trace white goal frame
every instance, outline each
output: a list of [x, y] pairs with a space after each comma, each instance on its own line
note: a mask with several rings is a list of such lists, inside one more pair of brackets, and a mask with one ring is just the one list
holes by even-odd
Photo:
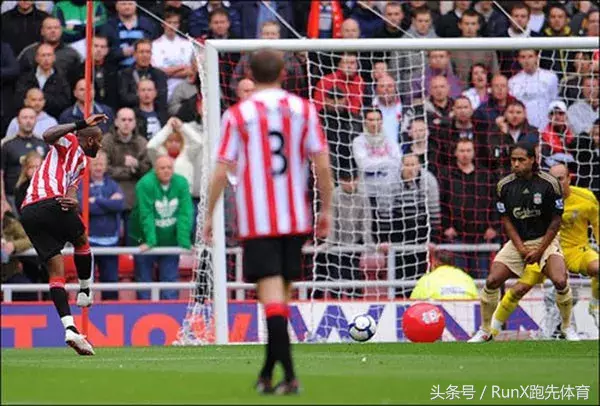
[[[591, 37], [569, 37], [563, 38], [541, 37], [539, 38], [446, 38], [424, 39], [302, 39], [267, 40], [254, 39], [250, 40], [208, 40], [204, 43], [206, 63], [207, 126], [211, 156], [209, 167], [212, 171], [215, 162], [214, 158], [220, 135], [220, 107], [219, 52], [245, 52], [268, 48], [286, 51], [373, 51], [381, 50], [394, 51], [461, 50], [509, 50], [532, 49], [546, 50], [557, 49], [598, 49], [598, 39]], [[216, 206], [213, 218], [213, 243], [212, 250], [214, 291], [214, 316], [216, 344], [228, 344], [228, 325], [226, 260], [223, 197], [221, 196]]]

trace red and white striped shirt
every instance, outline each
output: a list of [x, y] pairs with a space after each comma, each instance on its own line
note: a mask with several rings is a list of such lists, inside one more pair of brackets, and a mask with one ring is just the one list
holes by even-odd
[[70, 133], [62, 137], [51, 146], [49, 151], [41, 165], [36, 171], [33, 176], [25, 197], [22, 207], [43, 200], [65, 195], [69, 186], [77, 186], [85, 169], [86, 161], [86, 157], [84, 152], [80, 146], [77, 138], [74, 134]]
[[239, 181], [236, 191], [236, 202], [239, 237], [243, 239], [263, 237], [308, 234], [312, 229], [312, 216], [308, 201], [309, 156], [328, 152], [327, 142], [322, 132], [316, 110], [309, 101], [279, 89], [266, 89], [255, 93], [249, 98], [229, 108], [222, 117], [221, 130], [221, 141], [218, 151], [218, 160], [236, 163], [236, 174]]

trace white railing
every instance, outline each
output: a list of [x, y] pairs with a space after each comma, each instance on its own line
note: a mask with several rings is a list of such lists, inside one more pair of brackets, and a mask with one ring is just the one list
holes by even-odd
[[[413, 280], [407, 281], [394, 280], [396, 281], [383, 280], [385, 281], [320, 281], [314, 282], [310, 281], [294, 282], [291, 287], [298, 290], [298, 299], [307, 301], [309, 289], [344, 288], [399, 288], [414, 287], [418, 281]], [[165, 289], [190, 290], [195, 286], [195, 282], [121, 282], [117, 283], [95, 283], [92, 291], [136, 290], [151, 290], [151, 301], [160, 302], [160, 291]], [[13, 292], [46, 292], [50, 290], [48, 284], [1, 284], [4, 302], [9, 303], [13, 301]], [[255, 289], [255, 284], [240, 282], [227, 282], [227, 290], [241, 290], [246, 291]], [[590, 286], [590, 278], [571, 278], [570, 282], [571, 286]], [[79, 291], [79, 284], [70, 283], [65, 285], [66, 291]], [[476, 279], [475, 282], [479, 288], [485, 283], [485, 279]], [[547, 279], [544, 283], [545, 288], [551, 286], [551, 282]], [[517, 280], [510, 280], [506, 282], [508, 286], [514, 284]], [[395, 298], [388, 296], [389, 301]], [[380, 300], [386, 300], [383, 296]]]

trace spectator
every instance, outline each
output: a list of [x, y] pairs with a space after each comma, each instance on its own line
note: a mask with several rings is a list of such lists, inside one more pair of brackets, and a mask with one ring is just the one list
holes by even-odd
[[[93, 80], [96, 99], [99, 103], [106, 104], [115, 111], [118, 107], [118, 67], [116, 62], [109, 58], [109, 42], [106, 36], [96, 33], [93, 39]], [[85, 71], [82, 70], [79, 77], [85, 77]]]
[[[468, 50], [461, 51], [451, 51], [451, 58], [454, 64], [455, 72], [462, 83], [468, 83], [470, 73], [471, 69], [474, 64], [481, 64], [487, 67], [488, 71], [495, 73], [499, 70], [498, 60], [495, 51]], [[474, 38], [478, 36], [480, 15], [475, 10], [466, 10], [461, 16], [458, 24], [462, 38]]]
[[156, 100], [157, 94], [155, 85], [153, 81], [149, 79], [141, 79], [138, 83], [138, 93], [139, 105], [134, 109], [139, 133], [144, 136], [149, 140], [159, 131], [167, 120], [167, 114], [165, 110], [160, 108], [156, 105]]
[[[3, 144], [1, 149], [2, 171], [2, 175], [4, 187], [4, 191], [6, 198], [13, 208], [15, 207], [15, 199], [14, 192], [21, 168], [22, 159], [29, 151], [36, 150], [40, 155], [44, 155], [49, 151], [45, 142], [35, 137], [32, 132], [34, 127], [36, 114], [32, 108], [24, 107], [19, 112], [17, 117], [19, 129], [17, 137]], [[13, 213], [18, 211], [14, 208]]]
[[[389, 227], [385, 223], [380, 225], [379, 236], [374, 242], [378, 243], [382, 237], [389, 238], [387, 242], [394, 243], [426, 244], [430, 238], [434, 241], [439, 241], [440, 225], [440, 202], [438, 182], [432, 173], [422, 167], [417, 156], [410, 154], [402, 156], [402, 166], [400, 180], [395, 187], [393, 198], [390, 231], [381, 234], [382, 229]], [[427, 250], [411, 250], [398, 253], [395, 259], [396, 275], [402, 275], [402, 280], [415, 280], [427, 271]], [[402, 291], [406, 295], [410, 295], [410, 289]]]
[[487, 0], [482, 0], [475, 2], [473, 9], [484, 18], [486, 29], [483, 34], [487, 37], [499, 37], [503, 36], [509, 26], [509, 22], [504, 13], [498, 10], [497, 6], [494, 6], [493, 1]]
[[255, 84], [253, 80], [248, 78], [243, 78], [245, 79], [240, 80], [237, 86], [236, 91], [236, 101], [242, 101], [251, 96], [255, 89]]
[[[436, 24], [436, 35], [443, 38], [452, 37], [458, 37], [462, 34], [458, 25], [461, 17], [465, 12], [471, 8], [471, 0], [456, 0], [454, 3], [454, 9], [446, 14], [440, 17]], [[485, 22], [482, 16], [480, 16], [478, 12], [480, 31], [485, 31]]]
[[76, 76], [81, 68], [81, 58], [77, 51], [62, 42], [62, 28], [58, 19], [54, 17], [48, 16], [43, 21], [41, 28], [41, 42], [34, 43], [24, 48], [17, 58], [20, 64], [21, 72], [26, 72], [35, 71], [36, 65], [40, 65], [37, 59], [37, 50], [41, 44], [49, 45], [53, 48], [53, 52], [55, 56], [55, 67], [67, 80], [72, 81]]
[[[35, 8], [48, 14], [52, 12], [54, 5], [54, 1], [50, 0], [23, 0], [32, 3]], [[0, 13], [4, 14], [10, 10], [14, 9], [18, 4], [20, 0], [3, 0], [0, 6]]]
[[[89, 186], [89, 241], [91, 246], [104, 247], [113, 247], [118, 245], [121, 228], [121, 214], [125, 208], [124, 194], [117, 182], [107, 175], [108, 161], [106, 153], [101, 150], [93, 160], [91, 158]], [[100, 255], [95, 257], [95, 261], [98, 266], [101, 282], [113, 283], [119, 281], [118, 255]], [[102, 300], [118, 300], [118, 291], [102, 291]], [[81, 188], [79, 188], [79, 200], [82, 200]]]
[[438, 161], [435, 155], [439, 152], [434, 147], [428, 148], [428, 141], [430, 137], [429, 131], [426, 122], [421, 118], [415, 118], [410, 125], [408, 135], [408, 141], [402, 145], [402, 154], [412, 154], [418, 158], [421, 165], [425, 167], [427, 163], [428, 170], [433, 168], [436, 172], [437, 170]]
[[[358, 180], [354, 171], [348, 171], [340, 174], [339, 185], [334, 189], [332, 197], [332, 225], [327, 240], [327, 246], [340, 247], [351, 245], [361, 245], [372, 246], [371, 225], [371, 216], [369, 202], [363, 191], [359, 189]], [[364, 280], [364, 274], [360, 267], [361, 252], [341, 252], [321, 253], [317, 254], [316, 263], [316, 281], [332, 280], [337, 281]], [[355, 298], [363, 290], [352, 288], [348, 290], [343, 290], [339, 293], [330, 293], [330, 296], [337, 298], [345, 296]], [[323, 298], [325, 290], [317, 289], [314, 293], [316, 298]]]
[[573, 149], [575, 160], [577, 162], [576, 169], [571, 172], [577, 175], [574, 183], [578, 186], [588, 188], [593, 191], [597, 198], [600, 197], [600, 165], [597, 164], [600, 162], [600, 118], [597, 118], [589, 134], [585, 133], [580, 133], [577, 137]]
[[[452, 244], [463, 243], [467, 244], [490, 243], [497, 237], [497, 230], [499, 223], [490, 210], [493, 204], [495, 180], [491, 178], [490, 173], [479, 169], [475, 163], [475, 150], [473, 140], [466, 138], [462, 138], [453, 143], [455, 160], [451, 166], [443, 169], [439, 178], [445, 180], [440, 185], [441, 217], [444, 242]], [[455, 258], [457, 265], [480, 278], [485, 278], [485, 274], [489, 269], [489, 252], [473, 253], [466, 252]]]
[[496, 118], [494, 126], [489, 130], [477, 134], [476, 139], [476, 149], [478, 158], [481, 166], [492, 171], [498, 171], [498, 175], [503, 176], [509, 174], [511, 169], [510, 158], [510, 150], [513, 145], [519, 142], [525, 142], [536, 145], [540, 143], [538, 129], [528, 124], [525, 105], [520, 100], [512, 100], [508, 104], [504, 113]]
[[16, 183], [14, 192], [16, 213], [20, 216], [22, 204], [26, 196], [26, 192], [28, 188], [34, 173], [41, 165], [43, 157], [37, 150], [30, 150], [22, 159], [22, 161], [20, 173]]
[[542, 157], [547, 157], [557, 153], [564, 153], [571, 149], [575, 140], [575, 136], [569, 127], [567, 116], [567, 106], [562, 100], [556, 100], [551, 103], [548, 110], [549, 122], [546, 127], [541, 132]]
[[[541, 35], [548, 37], [568, 37], [572, 35], [571, 29], [568, 25], [568, 17], [567, 12], [564, 6], [558, 3], [554, 3], [548, 7], [548, 19], [547, 26], [542, 30]], [[568, 74], [570, 60], [573, 56], [571, 52], [563, 49], [556, 49], [552, 50], [545, 50], [541, 52], [540, 67], [552, 71], [558, 75], [559, 80]]]
[[[374, 200], [372, 206], [378, 207], [377, 201], [377, 196], [391, 196], [391, 184], [398, 181], [399, 167], [401, 154], [398, 144], [392, 141], [383, 134], [382, 129], [382, 113], [377, 109], [370, 109], [365, 112], [364, 131], [352, 141], [352, 154], [355, 160], [361, 182], [367, 195]], [[389, 200], [387, 207], [389, 207]]]
[[592, 127], [599, 114], [599, 81], [598, 76], [589, 76], [583, 79], [583, 86], [582, 91], [583, 95], [583, 99], [572, 104], [567, 111], [569, 122], [575, 134], [578, 135], [583, 132], [590, 133]]
[[526, 107], [529, 123], [538, 128], [543, 128], [547, 122], [547, 111], [548, 107], [552, 101], [558, 98], [558, 79], [555, 73], [539, 68], [539, 51], [535, 50], [520, 50], [518, 54], [518, 59], [522, 69], [519, 73], [511, 78], [508, 83], [510, 94], [524, 103]]
[[[246, 39], [260, 38], [260, 29], [266, 21], [278, 21], [278, 17], [266, 7], [265, 3], [269, 5], [284, 21], [293, 21], [291, 1], [285, 0], [280, 0], [276, 1], [270, 0], [265, 1], [236, 1], [231, 7], [237, 10], [240, 17], [240, 24], [241, 30], [240, 37]], [[285, 26], [281, 32], [281, 38], [288, 38], [290, 34]]]
[[190, 62], [193, 58], [192, 42], [180, 37], [174, 30], [180, 28], [180, 15], [172, 11], [167, 11], [164, 17], [166, 24], [163, 24], [164, 34], [152, 43], [152, 66], [160, 69], [167, 75], [167, 85], [168, 89], [167, 100], [170, 100], [172, 94], [176, 86], [184, 81], [190, 73], [191, 68]]
[[[234, 70], [240, 58], [239, 53], [219, 53], [219, 62], [220, 84], [223, 107], [228, 107], [234, 99], [234, 91], [235, 87], [230, 87], [230, 82], [234, 74]], [[222, 8], [218, 8], [211, 11], [209, 15], [209, 33], [202, 39], [232, 39], [236, 38], [230, 33], [230, 22], [228, 12]]]
[[567, 104], [569, 106], [583, 97], [582, 93], [583, 85], [583, 79], [592, 73], [592, 62], [593, 52], [578, 51], [573, 53], [574, 57], [573, 64], [573, 68], [569, 69], [567, 76], [564, 76], [561, 81], [559, 90], [560, 98], [564, 100]]
[[111, 46], [110, 57], [118, 63], [120, 68], [130, 67], [135, 63], [134, 54], [134, 44], [142, 39], [152, 40], [158, 37], [156, 28], [153, 21], [142, 15], [138, 15], [136, 8], [136, 1], [131, 1], [117, 0], [115, 6], [117, 12], [117, 16], [110, 19], [104, 27], [103, 32], [109, 39]]
[[393, 78], [386, 74], [377, 81], [376, 94], [372, 102], [372, 106], [377, 108], [382, 112], [383, 126], [383, 132], [387, 138], [396, 143], [400, 142], [401, 125], [403, 118], [403, 110], [402, 103], [396, 90], [396, 85]]
[[384, 19], [385, 24], [377, 31], [373, 33], [373, 38], [386, 38], [390, 39], [403, 37], [404, 33], [401, 27], [402, 21], [404, 17], [403, 9], [399, 1], [390, 1], [385, 3], [384, 13], [385, 21]]
[[[403, 102], [407, 105], [415, 103], [411, 96], [418, 99], [422, 98], [421, 94], [412, 94], [411, 91], [415, 84], [424, 74], [424, 67], [429, 64], [427, 51], [399, 51], [392, 53], [389, 62], [391, 75], [395, 77], [399, 83], [399, 88]], [[403, 38], [438, 38], [432, 24], [432, 12], [426, 7], [415, 8], [412, 18], [412, 24], [409, 30], [404, 34]], [[417, 89], [422, 88], [418, 85]]]
[[[536, 32], [532, 32], [528, 26], [530, 20], [531, 10], [526, 4], [520, 1], [515, 1], [510, 10], [510, 17], [511, 25], [503, 36], [516, 39], [523, 38], [536, 37], [540, 35]], [[520, 69], [517, 59], [517, 51], [511, 50], [505, 51], [498, 51], [498, 55], [501, 73], [508, 78], [510, 78], [517, 73]]]
[[[86, 84], [85, 79], [81, 79], [76, 82], [73, 92], [76, 101], [74, 105], [67, 108], [62, 112], [59, 118], [59, 124], [65, 124], [74, 122], [84, 119], [84, 108], [86, 93]], [[92, 109], [91, 114], [104, 114], [108, 117], [107, 121], [98, 125], [104, 133], [108, 131], [109, 127], [112, 125], [114, 118], [114, 111], [108, 106], [96, 102], [94, 96], [94, 89], [90, 88], [91, 92]]]
[[40, 34], [41, 30], [42, 22], [48, 15], [48, 14], [34, 6], [33, 1], [17, 1], [14, 8], [1, 15], [1, 34], [3, 40], [9, 43], [15, 56], [18, 56], [25, 47], [42, 39]]
[[587, 14], [582, 26], [583, 29], [582, 34], [586, 36], [597, 37], [600, 35], [600, 13], [598, 9], [591, 9]]
[[[57, 124], [58, 124], [55, 118], [50, 116], [43, 110], [45, 106], [45, 98], [43, 92], [38, 88], [32, 88], [27, 91], [23, 104], [23, 106], [32, 108], [36, 113], [35, 125], [33, 131], [34, 136], [42, 140], [42, 134], [49, 128]], [[2, 141], [3, 144], [11, 139], [15, 138], [19, 130], [17, 119], [15, 116], [11, 121], [6, 132], [6, 136]]]
[[198, 92], [198, 87], [199, 79], [196, 59], [193, 55], [191, 59], [190, 69], [186, 78], [176, 86], [168, 102], [168, 114], [171, 116], [177, 115], [184, 101], [196, 96]]
[[[58, 18], [62, 27], [64, 42], [69, 44], [84, 40], [86, 35], [85, 31], [87, 10], [86, 9], [87, 5], [85, 0], [67, 0], [58, 2], [53, 9], [53, 15]], [[107, 11], [103, 3], [99, 1], [93, 2], [94, 24], [94, 29], [100, 29], [107, 21]]]
[[364, 82], [358, 72], [357, 54], [345, 52], [340, 58], [337, 65], [338, 69], [334, 72], [325, 76], [317, 83], [313, 96], [314, 102], [318, 110], [322, 110], [324, 97], [326, 92], [336, 86], [348, 99], [348, 107], [353, 114], [358, 114], [362, 108], [362, 101], [364, 89]]
[[8, 125], [8, 118], [13, 117], [15, 108], [12, 98], [12, 95], [14, 91], [14, 84], [19, 75], [19, 66], [10, 45], [6, 42], [0, 42], [0, 85], [2, 90], [0, 94], [0, 138], [4, 137], [5, 131]]
[[185, 33], [189, 33], [189, 19], [192, 13], [192, 9], [187, 5], [183, 4], [182, 0], [166, 0], [161, 11], [161, 15], [164, 17], [167, 13], [172, 12], [177, 13], [180, 17], [180, 30]]
[[525, 2], [529, 7], [531, 11], [531, 15], [529, 20], [528, 27], [532, 32], [540, 33], [544, 27], [546, 23], [546, 16], [544, 12], [547, 2], [546, 0], [526, 0]]
[[378, 8], [373, 0], [367, 0], [356, 2], [351, 12], [350, 17], [358, 23], [360, 27], [361, 38], [374, 38], [376, 33], [381, 31], [384, 27], [384, 21], [370, 9], [375, 9], [375, 11], [379, 12]]
[[[282, 83], [282, 88], [293, 93], [297, 93], [306, 87], [305, 76], [295, 55], [293, 52], [284, 52], [284, 57], [285, 77]], [[244, 53], [234, 71], [229, 83], [230, 89], [230, 94], [235, 94], [238, 82], [241, 78], [249, 77], [250, 69], [250, 53]], [[280, 25], [274, 21], [266, 21], [261, 28], [261, 39], [272, 40], [280, 39]]]
[[[139, 134], [136, 130], [136, 120], [134, 111], [129, 108], [121, 108], [117, 113], [115, 118], [114, 127], [109, 133], [104, 135], [101, 148], [105, 151], [108, 158], [108, 175], [118, 182], [125, 195], [125, 210], [123, 219], [125, 223], [127, 222], [129, 212], [133, 206], [135, 199], [135, 183], [152, 167], [147, 152], [147, 142], [145, 137]], [[124, 229], [127, 230], [126, 224], [124, 224]]]
[[453, 160], [456, 144], [460, 139], [475, 140], [475, 127], [472, 120], [473, 114], [473, 110], [470, 102], [467, 97], [461, 96], [454, 101], [450, 120], [441, 122], [440, 125], [432, 126], [428, 140], [428, 152], [429, 164], [428, 168], [436, 177], [439, 173], [439, 169], [448, 166]]
[[[155, 168], [142, 177], [136, 186], [136, 203], [132, 212], [129, 233], [132, 240], [139, 245], [140, 251], [144, 252], [154, 247], [166, 246], [168, 247], [177, 246], [187, 249], [191, 248], [192, 203], [188, 184], [186, 179], [182, 176], [174, 173], [173, 164], [173, 159], [167, 156], [159, 156], [155, 163]], [[159, 278], [160, 282], [176, 282], [178, 279], [179, 255], [139, 255], [134, 258], [136, 278], [136, 282], [151, 282], [154, 264], [158, 265]], [[178, 290], [161, 290], [160, 300], [172, 300], [178, 298]], [[150, 291], [138, 291], [138, 299], [146, 300], [150, 299]]]
[[[1, 203], [0, 212], [2, 227], [1, 251], [2, 255], [1, 278], [2, 284], [27, 284], [32, 282], [22, 271], [20, 267], [19, 259], [12, 254], [18, 254], [31, 248], [32, 245], [22, 226], [12, 212], [8, 202], [2, 198]], [[13, 301], [33, 301], [37, 300], [37, 292], [15, 292], [13, 295]]]
[[376, 89], [378, 81], [385, 76], [390, 76], [390, 71], [389, 73], [387, 62], [383, 61], [377, 61], [373, 64], [373, 68], [370, 73], [371, 73], [370, 77], [365, 82], [364, 96], [363, 101], [363, 105], [367, 106], [371, 106], [373, 102], [373, 99], [376, 94]]
[[440, 125], [443, 121], [447, 121], [450, 117], [454, 100], [449, 94], [450, 92], [448, 81], [445, 76], [434, 76], [429, 83], [429, 97], [425, 100], [424, 107], [425, 111], [428, 116], [428, 122], [435, 126]]
[[[463, 84], [459, 78], [454, 74], [450, 60], [450, 52], [446, 50], [435, 50], [433, 51], [429, 51], [428, 60], [428, 65], [425, 69], [425, 91], [427, 92], [430, 88], [432, 78], [436, 76], [444, 76], [448, 83], [450, 97], [459, 97], [463, 90]], [[413, 83], [413, 89], [420, 89], [422, 85], [422, 77], [420, 77], [415, 81]], [[416, 94], [420, 94], [418, 90]]]
[[411, 26], [413, 17], [417, 14], [417, 11], [426, 9], [430, 11], [431, 21], [435, 26], [440, 17], [440, 9], [439, 4], [434, 2], [430, 2], [425, 0], [410, 0], [401, 2], [404, 10], [404, 18], [402, 22], [402, 26], [403, 30], [407, 30]]
[[133, 107], [138, 105], [140, 101], [138, 95], [138, 82], [143, 79], [149, 79], [153, 81], [156, 87], [157, 93], [157, 105], [159, 109], [166, 109], [168, 89], [167, 84], [167, 75], [159, 69], [151, 65], [152, 53], [152, 42], [148, 39], [142, 39], [135, 43], [134, 48], [134, 54], [135, 64], [132, 66], [121, 71], [118, 76], [120, 105], [123, 107]]
[[586, 18], [589, 12], [593, 10], [598, 10], [598, 6], [591, 1], [587, 0], [580, 0], [567, 3], [567, 7], [569, 8], [570, 22], [570, 27], [572, 31], [575, 35], [581, 35], [582, 29], [582, 25]]
[[488, 69], [484, 64], [476, 63], [471, 66], [469, 73], [468, 82], [472, 87], [464, 91], [462, 95], [467, 97], [469, 100], [473, 109], [475, 110], [483, 103], [487, 102], [490, 94], [489, 80], [490, 76]]
[[[230, 7], [229, 1], [209, 0], [192, 12], [189, 17], [189, 28], [188, 32], [191, 37], [200, 37], [208, 35], [210, 31], [209, 26], [210, 17], [213, 11], [219, 9], [225, 11], [227, 15], [227, 18], [230, 23], [229, 31], [236, 38], [242, 37], [242, 31], [240, 15], [238, 11], [235, 7]], [[253, 36], [243, 38], [254, 38], [254, 34]]]
[[42, 44], [37, 48], [36, 57], [37, 69], [21, 76], [16, 84], [15, 97], [18, 104], [24, 99], [28, 90], [32, 88], [39, 88], [43, 91], [46, 102], [46, 109], [49, 115], [56, 117], [71, 103], [70, 90], [70, 84], [60, 71], [55, 69], [55, 57], [54, 50], [51, 45], [46, 44]]
[[491, 92], [487, 102], [483, 102], [475, 111], [473, 120], [477, 131], [483, 133], [488, 131], [495, 125], [495, 121], [497, 117], [503, 114], [509, 102], [515, 99], [508, 94], [508, 80], [504, 75], [498, 74], [491, 79]]
[[339, 0], [311, 0], [310, 9], [307, 21], [306, 36], [309, 38], [341, 38], [341, 26], [344, 19], [343, 9]]
[[328, 141], [330, 156], [330, 160], [333, 171], [334, 179], [338, 179], [344, 175], [356, 169], [356, 165], [353, 158], [352, 147], [354, 138], [361, 133], [362, 129], [361, 119], [350, 111], [348, 103], [348, 97], [339, 89], [335, 87], [325, 93], [323, 108], [320, 116], [322, 125]]
[[166, 124], [147, 144], [148, 152], [151, 161], [155, 161], [158, 156], [168, 155], [174, 160], [174, 172], [184, 177], [188, 182], [194, 206], [193, 215], [194, 231], [197, 214], [197, 207], [200, 200], [200, 192], [203, 158], [202, 153], [205, 143], [200, 133], [200, 128], [193, 123], [184, 123], [176, 117], [171, 117]]

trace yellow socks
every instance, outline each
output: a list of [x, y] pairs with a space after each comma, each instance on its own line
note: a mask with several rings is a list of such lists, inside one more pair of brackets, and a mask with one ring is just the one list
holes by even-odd
[[491, 327], [491, 331], [494, 335], [498, 333], [504, 324], [518, 305], [520, 298], [516, 296], [512, 289], [508, 289], [505, 294], [500, 303], [497, 307], [493, 315]]
[[484, 331], [489, 332], [491, 331], [491, 324], [492, 316], [498, 304], [500, 297], [500, 293], [499, 289], [489, 290], [484, 286], [480, 292], [480, 299], [481, 327]]
[[563, 330], [569, 327], [571, 322], [571, 316], [573, 304], [573, 300], [572, 291], [570, 285], [567, 285], [567, 287], [561, 291], [557, 291], [556, 303], [560, 313], [562, 325], [561, 326]]

